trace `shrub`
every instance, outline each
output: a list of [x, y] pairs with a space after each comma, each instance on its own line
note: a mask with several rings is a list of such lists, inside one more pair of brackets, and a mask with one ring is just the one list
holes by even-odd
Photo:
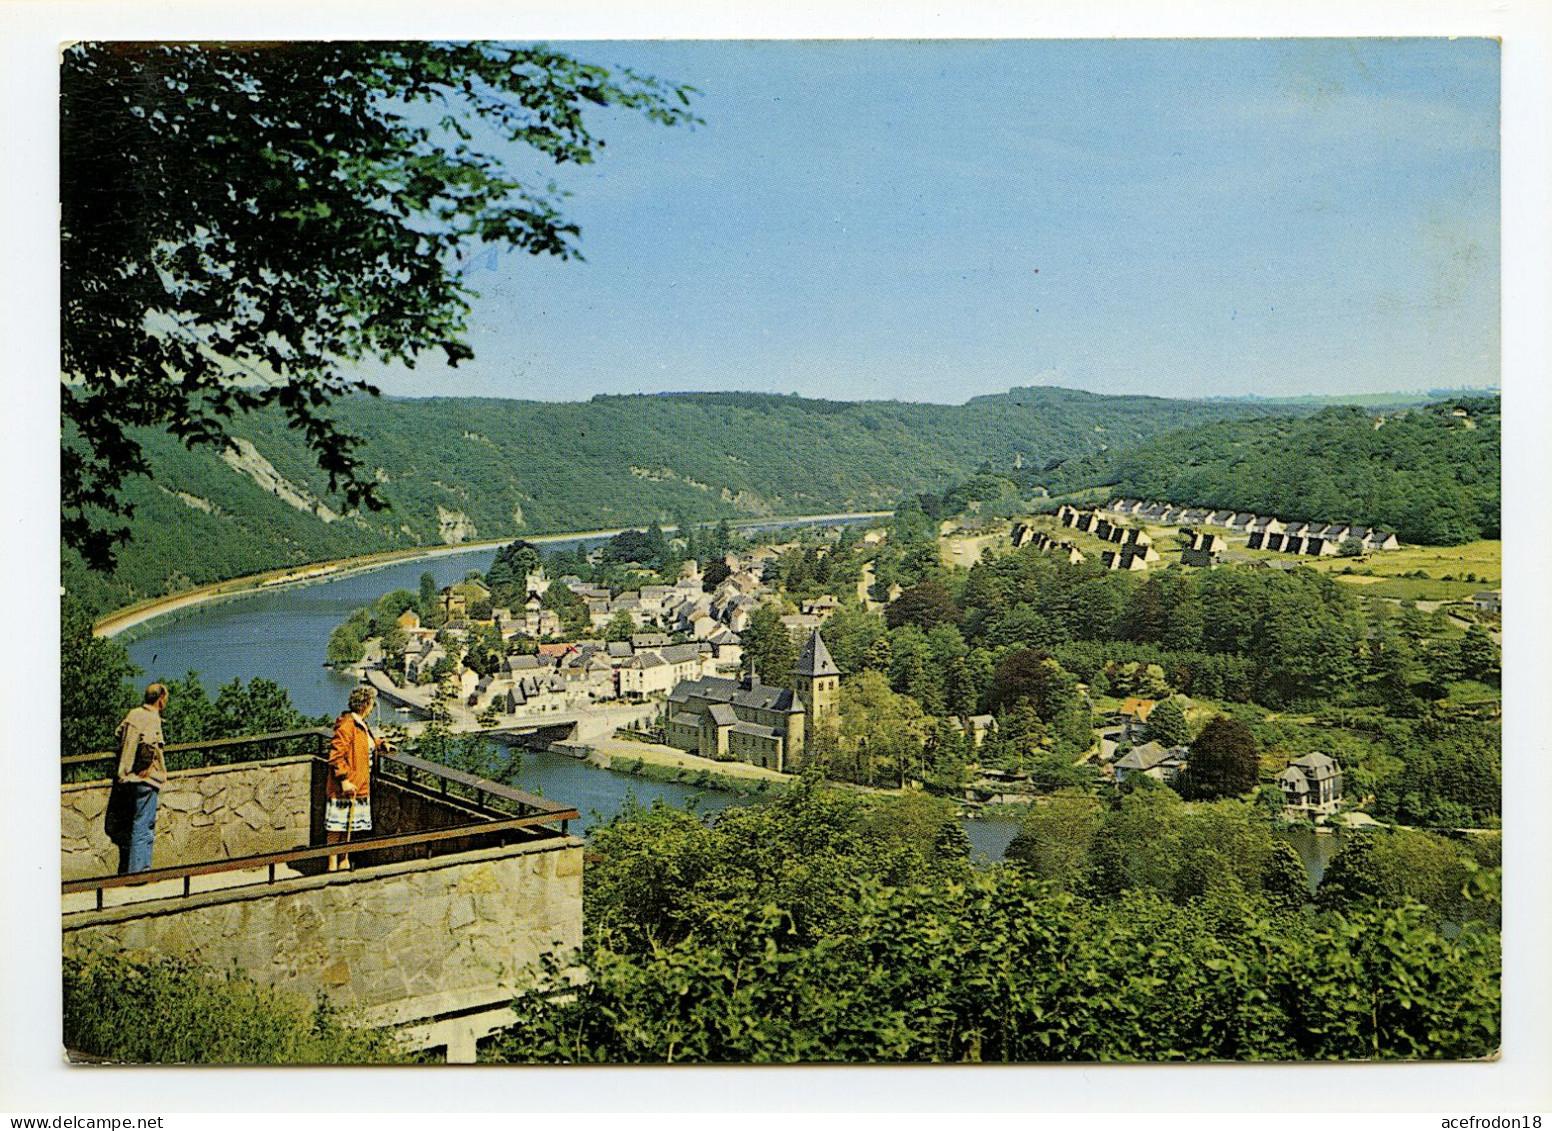
[[137, 960], [118, 955], [91, 953], [66, 958], [63, 966], [64, 1040], [68, 1048], [108, 1059], [138, 1063], [297, 1064], [395, 1063], [409, 1060], [389, 1031], [356, 1027], [321, 996], [311, 1007], [299, 996], [256, 984], [238, 968], [222, 973], [173, 958]]

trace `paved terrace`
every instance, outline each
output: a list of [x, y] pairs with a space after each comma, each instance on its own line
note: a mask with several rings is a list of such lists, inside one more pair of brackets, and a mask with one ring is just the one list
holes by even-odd
[[[116, 876], [117, 851], [102, 832], [110, 781], [99, 777], [61, 785], [62, 923], [66, 953], [98, 946], [139, 955], [182, 956], [216, 969], [238, 965], [254, 980], [311, 998], [324, 991], [336, 1005], [355, 1009], [367, 1023], [397, 1026], [411, 1048], [445, 1048], [449, 1060], [472, 1061], [477, 1040], [505, 1024], [512, 995], [543, 954], [572, 954], [581, 946], [582, 841], [567, 834], [575, 809], [407, 755], [379, 756], [371, 789], [375, 830], [350, 845], [350, 870], [329, 873], [322, 824], [328, 730], [303, 730], [168, 747], [169, 765], [222, 762], [171, 771], [161, 799], [152, 871], [132, 877]], [[64, 760], [66, 777], [102, 771], [117, 756], [103, 753]]]

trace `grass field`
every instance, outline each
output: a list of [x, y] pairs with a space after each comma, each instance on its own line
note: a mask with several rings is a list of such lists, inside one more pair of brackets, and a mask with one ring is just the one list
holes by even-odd
[[[1400, 600], [1442, 601], [1465, 599], [1478, 591], [1499, 587], [1501, 583], [1501, 541], [1477, 541], [1456, 547], [1405, 547], [1396, 551], [1372, 554], [1360, 562], [1340, 558], [1311, 560], [1315, 567], [1332, 572], [1339, 581], [1360, 586], [1364, 595]], [[1419, 571], [1428, 577], [1404, 577]]]

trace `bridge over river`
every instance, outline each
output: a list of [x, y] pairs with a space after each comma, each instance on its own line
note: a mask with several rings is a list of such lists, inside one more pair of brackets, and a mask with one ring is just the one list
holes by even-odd
[[[497, 741], [538, 739], [535, 745], [545, 746], [563, 743], [584, 744], [608, 737], [621, 727], [637, 727], [651, 722], [659, 709], [656, 704], [648, 703], [597, 706], [565, 712], [547, 712], [530, 715], [505, 715], [495, 727], [483, 726], [465, 704], [454, 702], [445, 705], [449, 715], [449, 729], [455, 733], [479, 733]], [[424, 718], [431, 713], [435, 695], [429, 687], [401, 687], [380, 669], [370, 668], [363, 673], [364, 679], [379, 692], [379, 701], [405, 708]], [[410, 725], [411, 734], [419, 728], [414, 724]]]

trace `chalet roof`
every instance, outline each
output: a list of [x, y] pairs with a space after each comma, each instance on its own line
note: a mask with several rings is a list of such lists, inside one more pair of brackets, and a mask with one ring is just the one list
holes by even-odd
[[823, 676], [840, 676], [839, 669], [834, 663], [820, 634], [819, 630], [815, 628], [803, 648], [796, 663], [792, 669], [793, 675], [808, 678]]

